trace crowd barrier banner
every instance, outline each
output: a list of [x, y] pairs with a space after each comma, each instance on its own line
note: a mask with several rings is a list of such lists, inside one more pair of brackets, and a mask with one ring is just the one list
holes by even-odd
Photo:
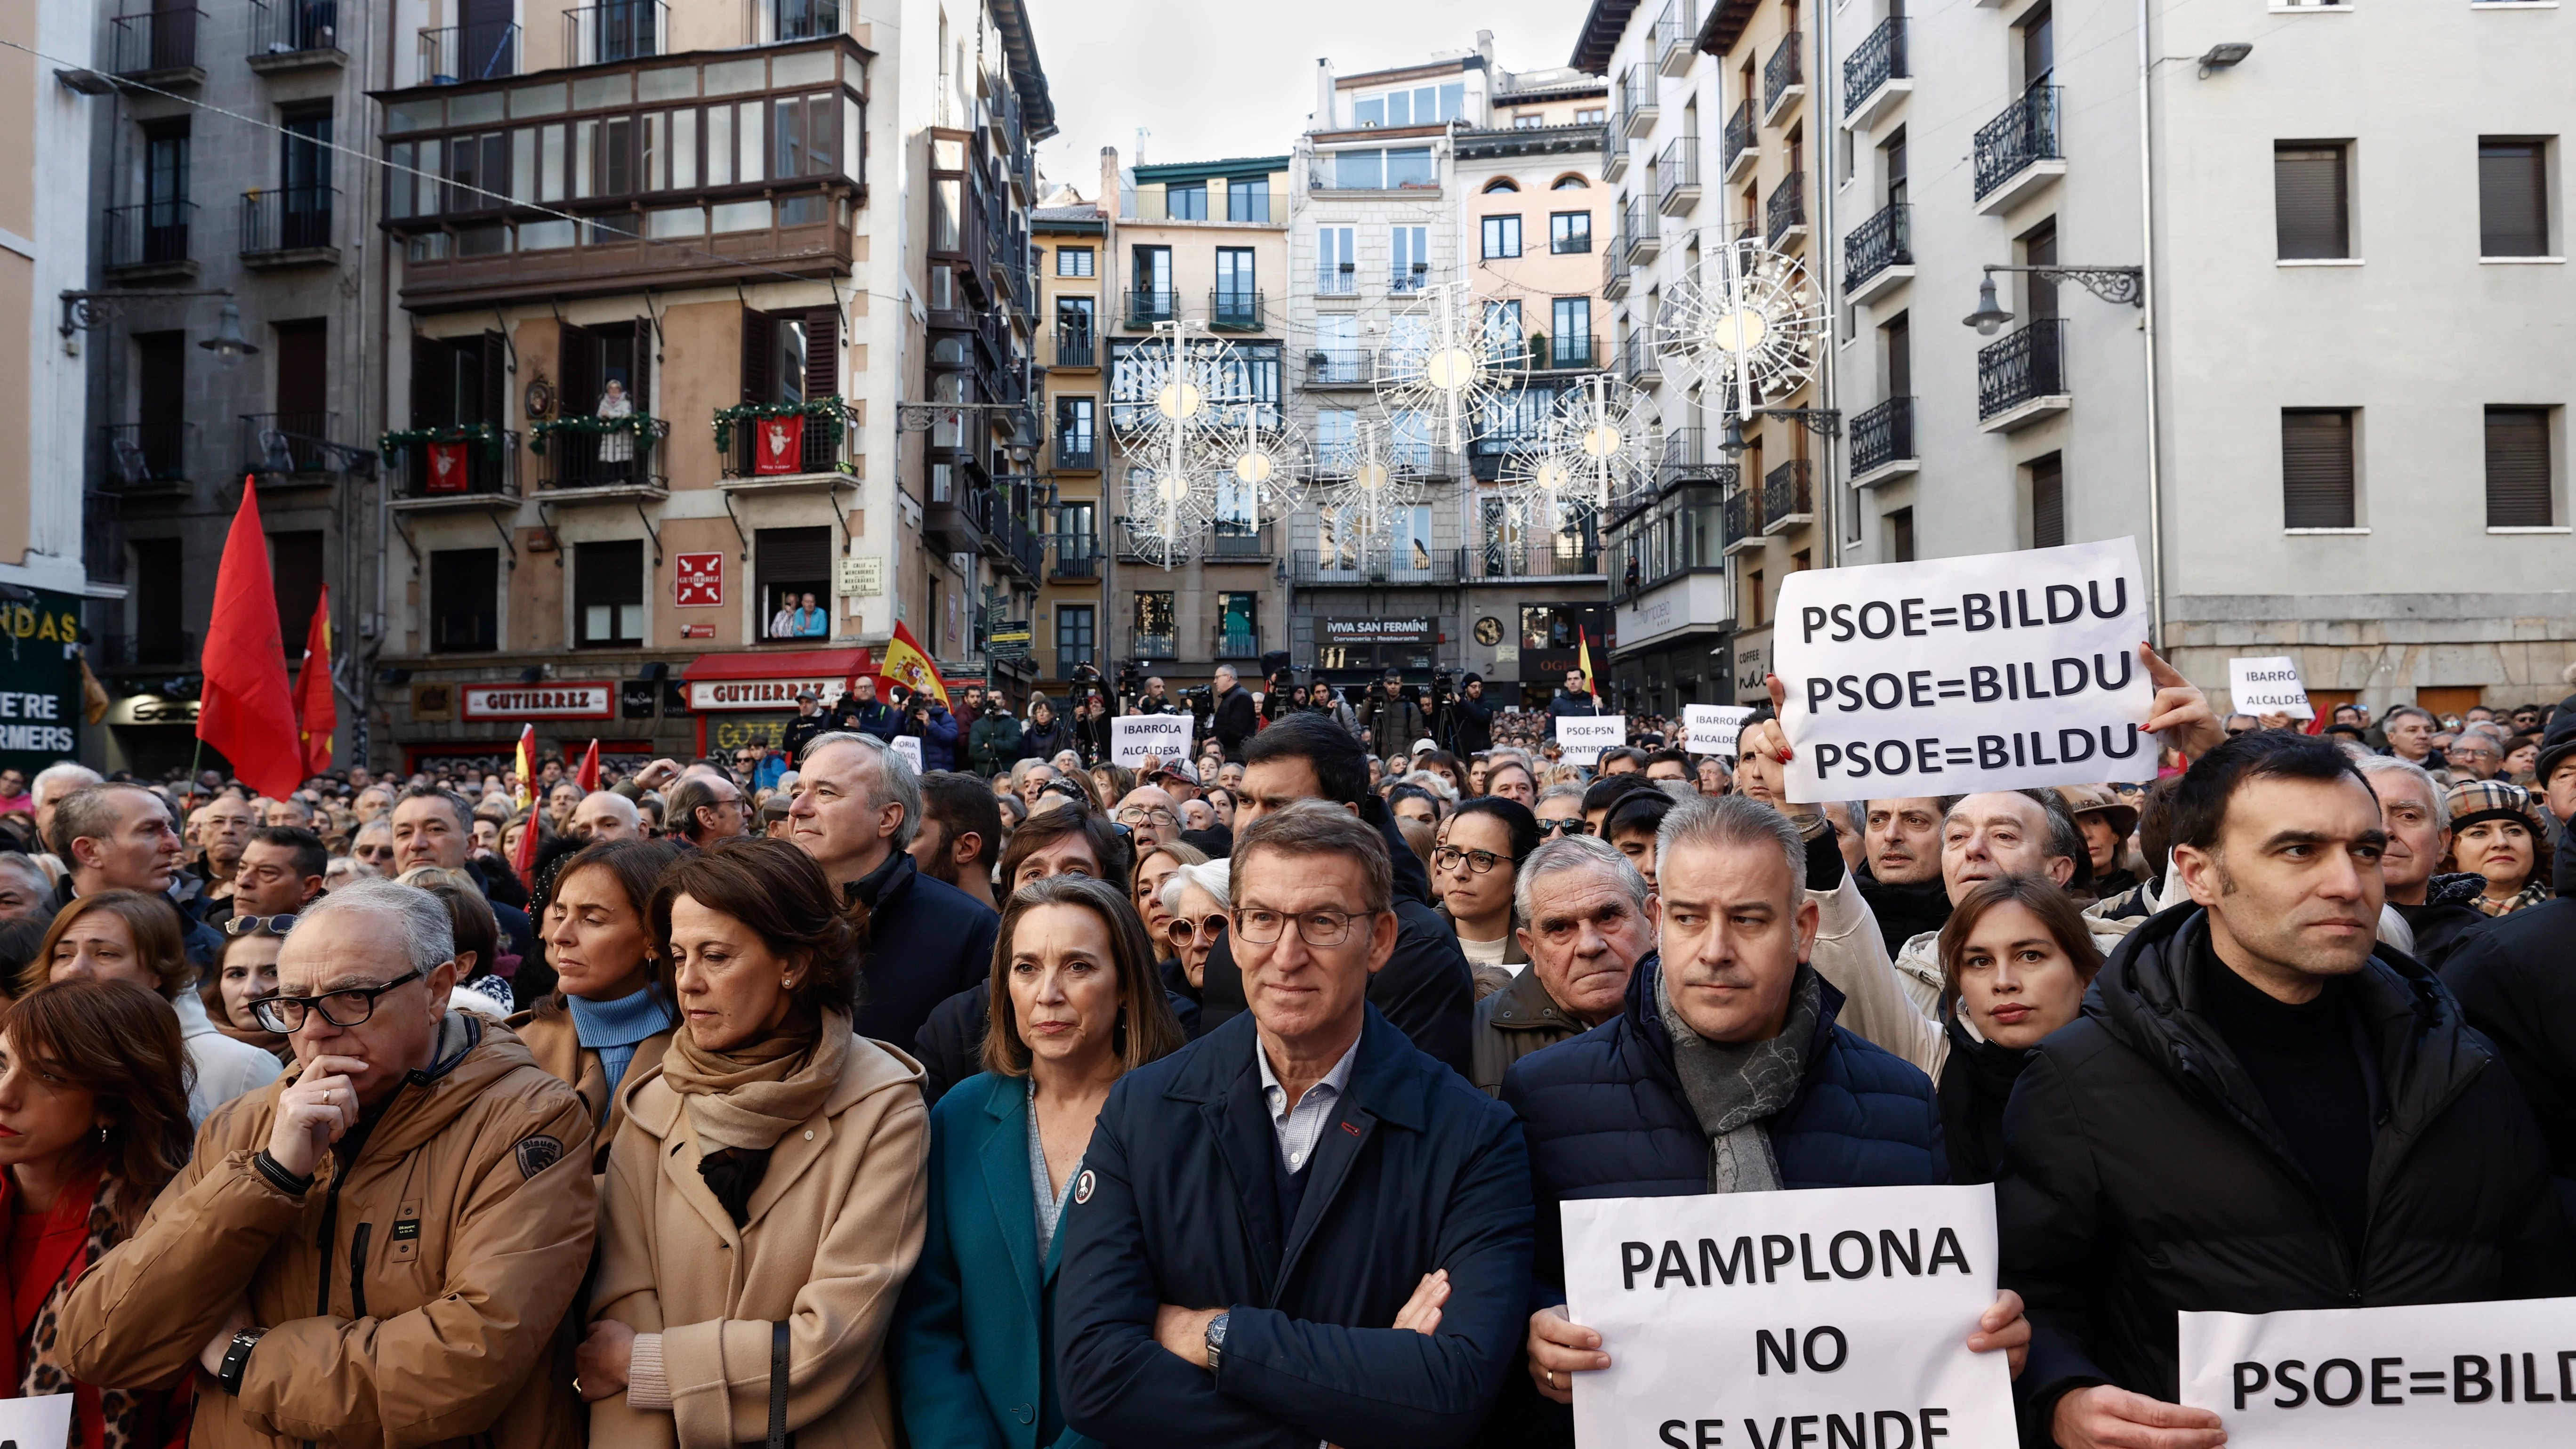
[[2286, 713], [2292, 720], [2307, 721], [2315, 716], [2294, 659], [2286, 656], [2230, 657], [2230, 689], [2234, 711], [2247, 714]]
[[1556, 718], [1554, 737], [1562, 748], [1562, 757], [1565, 762], [1586, 766], [1596, 765], [1603, 750], [1624, 746], [1626, 742], [1626, 719], [1624, 715], [1602, 715], [1598, 716], [1561, 716]]
[[2560, 1449], [2576, 1440], [2576, 1297], [2476, 1303], [2274, 1312], [2264, 1315], [2188, 1311], [2177, 1315], [2181, 1401], [2219, 1414], [2232, 1449], [2410, 1449], [2426, 1445], [2474, 1445], [2481, 1449]]
[[1685, 705], [1686, 749], [1694, 754], [1723, 756], [1731, 760], [1737, 756], [1740, 731], [1753, 709], [1747, 706], [1692, 705]]
[[1600, 1332], [1613, 1367], [1573, 1376], [1576, 1436], [1579, 1449], [1673, 1446], [1677, 1449], [2010, 1449], [2017, 1443], [2007, 1357], [1963, 1346], [1996, 1295], [1996, 1231], [1992, 1189], [1976, 1186], [1838, 1189], [1565, 1202], [1563, 1212], [1569, 1317]]
[[1187, 759], [1193, 738], [1194, 716], [1185, 715], [1142, 715], [1119, 717], [1112, 721], [1112, 764], [1133, 769], [1141, 765], [1150, 757], [1165, 760]]
[[1795, 755], [1785, 773], [1789, 800], [1804, 803], [1896, 796], [1932, 796], [2061, 784], [2153, 781], [2158, 763], [2158, 742], [2144, 731], [2155, 693], [2138, 650], [2149, 633], [2148, 608], [2132, 538], [1922, 562], [1799, 571], [1783, 580], [1774, 633], [1775, 671], [1787, 688], [1781, 723]]

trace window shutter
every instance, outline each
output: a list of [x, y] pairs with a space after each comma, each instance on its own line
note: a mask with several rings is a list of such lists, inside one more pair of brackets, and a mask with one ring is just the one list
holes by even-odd
[[809, 402], [825, 399], [837, 394], [838, 332], [839, 313], [835, 307], [808, 309], [803, 318], [806, 331], [806, 369], [803, 394]]
[[654, 321], [649, 314], [635, 319], [631, 369], [633, 384], [630, 390], [633, 405], [638, 412], [651, 412], [651, 372], [659, 335]]
[[2482, 257], [2548, 256], [2548, 231], [2545, 210], [2547, 192], [2542, 145], [2535, 142], [2481, 143], [2479, 162]]
[[2062, 461], [2053, 455], [2031, 463], [2033, 534], [2033, 547], [2044, 548], [2063, 546], [2066, 540]]
[[481, 337], [482, 365], [480, 411], [477, 420], [498, 427], [506, 426], [509, 418], [507, 398], [508, 384], [508, 348], [503, 334], [497, 331], [485, 331]]
[[2350, 528], [2356, 524], [2354, 456], [2351, 413], [2338, 411], [2285, 411], [2282, 416], [2284, 526], [2291, 528]]
[[760, 576], [765, 583], [811, 583], [829, 578], [831, 570], [830, 528], [823, 527], [759, 529], [755, 534]]
[[410, 426], [415, 429], [453, 423], [454, 414], [452, 346], [444, 341], [414, 336], [412, 340], [412, 366], [410, 384]]
[[2284, 259], [2348, 258], [2349, 252], [2347, 180], [2343, 147], [2276, 148], [2276, 221], [2278, 256]]
[[2488, 408], [2485, 415], [2487, 527], [2548, 527], [2554, 523], [2548, 412], [2543, 409]]
[[764, 314], [744, 309], [741, 322], [741, 401], [750, 404], [764, 404], [773, 400], [774, 392], [770, 371], [774, 341], [770, 319]]
[[558, 366], [559, 376], [558, 415], [566, 417], [587, 416], [595, 412], [603, 388], [598, 366], [599, 342], [597, 335], [588, 329], [566, 322], [558, 321]]

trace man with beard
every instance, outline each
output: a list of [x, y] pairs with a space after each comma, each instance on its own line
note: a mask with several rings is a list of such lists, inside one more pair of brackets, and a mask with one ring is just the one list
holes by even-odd
[[923, 827], [907, 848], [922, 873], [997, 909], [991, 873], [998, 859], [1003, 831], [999, 806], [986, 781], [964, 772], [929, 772], [922, 777]]

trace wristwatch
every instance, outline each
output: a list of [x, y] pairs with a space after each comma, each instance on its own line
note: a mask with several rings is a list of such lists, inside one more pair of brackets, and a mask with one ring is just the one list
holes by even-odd
[[1219, 1312], [1209, 1323], [1205, 1331], [1205, 1347], [1207, 1355], [1207, 1368], [1212, 1375], [1217, 1373], [1221, 1359], [1231, 1312]]
[[238, 1396], [250, 1354], [263, 1335], [265, 1329], [250, 1329], [236, 1333], [231, 1340], [220, 1366], [217, 1377], [220, 1386], [227, 1394]]

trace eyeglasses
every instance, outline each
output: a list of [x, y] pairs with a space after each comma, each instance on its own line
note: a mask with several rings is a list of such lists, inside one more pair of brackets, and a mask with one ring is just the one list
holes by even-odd
[[1292, 917], [1287, 913], [1256, 909], [1231, 912], [1234, 931], [1247, 943], [1261, 945], [1276, 943], [1282, 939], [1293, 918], [1297, 936], [1307, 945], [1321, 947], [1338, 946], [1346, 940], [1353, 922], [1364, 920], [1378, 913], [1374, 911], [1352, 912], [1321, 911], [1301, 913]]
[[1590, 835], [1591, 826], [1582, 816], [1538, 821], [1542, 835]]
[[1170, 825], [1179, 823], [1172, 811], [1159, 807], [1129, 806], [1116, 811], [1115, 820], [1132, 825], [1138, 825], [1150, 822]]
[[370, 1020], [378, 997], [411, 981], [423, 979], [424, 973], [416, 967], [396, 978], [375, 987], [346, 989], [315, 997], [269, 996], [255, 999], [251, 1004], [253, 1014], [264, 1029], [281, 1034], [293, 1033], [305, 1023], [309, 1011], [318, 1010], [329, 1024], [342, 1028], [354, 1027]]
[[1227, 917], [1222, 913], [1214, 913], [1195, 921], [1185, 917], [1176, 917], [1166, 926], [1166, 934], [1175, 945], [1181, 947], [1191, 946], [1203, 937], [1211, 944], [1222, 940], [1227, 930]]
[[1487, 874], [1510, 858], [1489, 851], [1441, 846], [1434, 850], [1432, 860], [1436, 868], [1445, 871], [1456, 870], [1463, 861], [1472, 874]]
[[238, 937], [260, 932], [282, 937], [288, 933], [297, 921], [297, 915], [290, 913], [264, 917], [256, 916], [233, 916], [226, 921], [224, 928], [228, 936]]

